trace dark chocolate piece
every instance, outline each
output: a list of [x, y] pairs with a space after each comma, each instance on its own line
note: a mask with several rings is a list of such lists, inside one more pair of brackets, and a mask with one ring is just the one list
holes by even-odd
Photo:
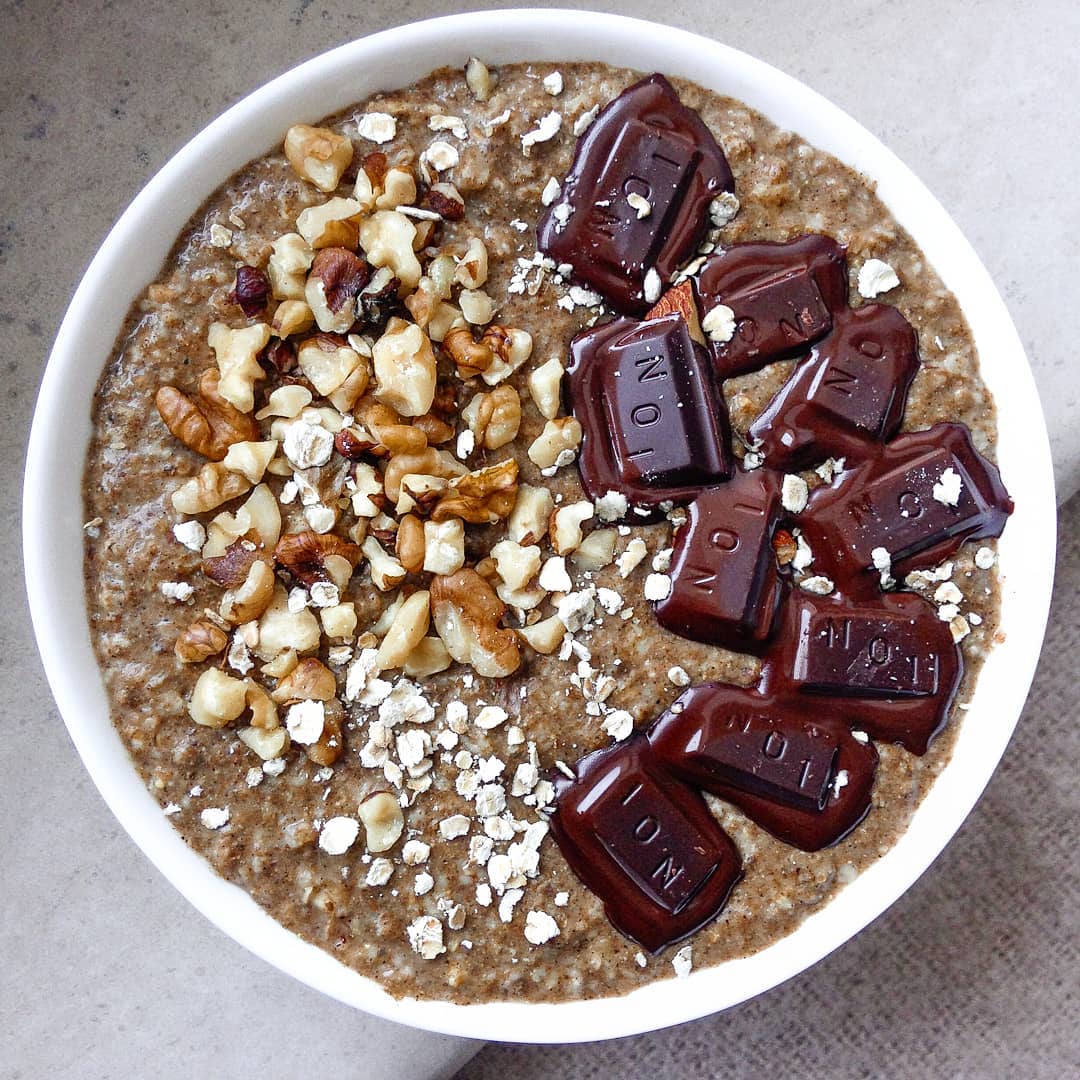
[[809, 359], [799, 365], [792, 376], [749, 430], [750, 439], [765, 455], [768, 466], [788, 470], [805, 468], [833, 455], [853, 462], [873, 452], [876, 445], [895, 435], [903, 418], [908, 391], [920, 363], [914, 329], [895, 307], [869, 303], [857, 309], [844, 309], [833, 313], [833, 331], [815, 347]]
[[739, 807], [745, 814], [779, 839], [811, 852], [838, 842], [862, 821], [868, 811], [878, 756], [872, 744], [861, 744], [836, 720], [822, 716], [820, 708], [791, 696], [765, 696], [754, 690], [721, 684], [706, 684], [688, 689], [673, 708], [660, 716], [647, 731], [655, 755], [676, 775]]
[[805, 696], [807, 709], [822, 709], [878, 740], [898, 743], [914, 754], [923, 754], [945, 723], [962, 674], [962, 654], [947, 623], [939, 619], [934, 606], [915, 593], [886, 593], [870, 600], [853, 602], [843, 597], [811, 598], [802, 594], [792, 597], [776, 649], [767, 657], [762, 686], [767, 694]]
[[815, 491], [799, 520], [816, 562], [843, 590], [853, 595], [875, 590], [878, 578], [871, 553], [880, 546], [890, 553], [894, 577], [900, 578], [913, 570], [936, 566], [968, 540], [999, 536], [1013, 507], [996, 467], [976, 452], [966, 426], [947, 422], [924, 431], [900, 435], [865, 464], [841, 475], [840, 482]]
[[[571, 263], [575, 279], [599, 291], [618, 312], [640, 315], [650, 306], [643, 293], [646, 273], [654, 268], [664, 284], [694, 251], [704, 232], [708, 203], [721, 192], [734, 190], [734, 180], [720, 146], [697, 114], [682, 104], [672, 85], [658, 73], [628, 88], [601, 111], [578, 142], [572, 166], [562, 183], [562, 196], [545, 212], [538, 226], [538, 248], [560, 263]], [[645, 218], [627, 200], [633, 193], [642, 197], [651, 207]]]
[[555, 776], [556, 809], [551, 819], [551, 830], [566, 860], [583, 883], [603, 901], [608, 918], [619, 931], [654, 953], [691, 934], [717, 916], [742, 873], [738, 849], [720, 827], [698, 792], [667, 775], [655, 760], [643, 735], [585, 756], [576, 766], [577, 780]]
[[728, 343], [714, 343], [712, 348], [717, 374], [720, 380], [759, 369], [772, 362], [798, 355], [831, 330], [833, 314], [846, 306], [847, 268], [843, 248], [828, 236], [812, 234], [784, 243], [750, 243], [736, 245], [706, 261], [695, 281], [702, 320], [719, 303], [733, 310], [736, 326], [734, 336]]
[[662, 501], [687, 501], [702, 487], [727, 480], [733, 468], [727, 410], [714, 382], [707, 353], [691, 339], [686, 321], [675, 314], [645, 322], [620, 319], [579, 335], [572, 341], [569, 381], [573, 409], [585, 433], [578, 461], [584, 488], [591, 499], [601, 498], [609, 489], [623, 492], [633, 506], [654, 507]]
[[676, 535], [672, 559], [670, 595], [656, 606], [658, 622], [675, 634], [745, 652], [761, 652], [771, 636], [783, 589], [771, 542], [780, 514], [780, 478], [764, 469], [750, 472], [740, 471], [726, 486], [706, 490], [690, 505], [688, 522]]

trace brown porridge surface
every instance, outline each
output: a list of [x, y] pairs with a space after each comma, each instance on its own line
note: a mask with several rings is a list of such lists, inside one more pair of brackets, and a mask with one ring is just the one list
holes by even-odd
[[[229, 297], [238, 264], [265, 265], [271, 240], [292, 230], [299, 210], [327, 198], [295, 174], [277, 150], [244, 168], [212, 196], [181, 235], [153, 290], [136, 302], [97, 390], [85, 481], [87, 540], [85, 574], [93, 640], [118, 729], [145, 781], [186, 841], [290, 929], [398, 995], [476, 1002], [498, 999], [559, 1000], [620, 994], [673, 973], [673, 948], [648, 959], [609, 925], [598, 900], [577, 882], [550, 836], [541, 843], [539, 868], [507, 922], [475, 896], [486, 869], [467, 860], [469, 837], [443, 840], [437, 824], [454, 813], [470, 818], [470, 836], [482, 832], [472, 804], [456, 792], [458, 751], [503, 761], [509, 813], [522, 822], [538, 821], [537, 811], [509, 794], [510, 781], [534, 741], [543, 768], [611, 742], [571, 678], [580, 659], [533, 655], [508, 679], [464, 678], [459, 664], [424, 681], [423, 692], [436, 710], [431, 735], [444, 729], [447, 702], [502, 706], [510, 720], [489, 732], [470, 725], [452, 752], [435, 748], [431, 788], [411, 796], [404, 835], [432, 845], [426, 863], [408, 867], [393, 849], [394, 873], [384, 886], [368, 886], [363, 836], [344, 856], [328, 856], [316, 843], [319, 824], [336, 815], [355, 816], [359, 798], [388, 786], [378, 769], [363, 768], [357, 756], [374, 711], [351, 707], [343, 755], [330, 770], [318, 767], [294, 745], [281, 775], [268, 775], [233, 730], [196, 727], [185, 705], [200, 666], [182, 666], [172, 652], [176, 636], [204, 607], [216, 608], [221, 590], [199, 573], [200, 557], [175, 541], [170, 493], [204, 462], [167, 433], [153, 406], [154, 393], [164, 383], [189, 391], [214, 358], [206, 343], [211, 322], [246, 323]], [[569, 504], [582, 496], [573, 465], [545, 480], [524, 453], [544, 423], [524, 391], [527, 372], [551, 356], [565, 357], [568, 341], [596, 312], [555, 306], [567, 287], [548, 278], [536, 296], [507, 293], [518, 259], [533, 257], [541, 189], [570, 166], [573, 119], [614, 97], [639, 76], [633, 72], [580, 63], [560, 65], [565, 89], [553, 98], [541, 84], [552, 65], [504, 66], [490, 101], [476, 102], [458, 71], [441, 70], [409, 89], [378, 95], [326, 123], [355, 137], [358, 156], [376, 148], [357, 136], [358, 117], [374, 109], [396, 117], [397, 136], [381, 148], [392, 161], [413, 159], [437, 137], [458, 145], [461, 160], [449, 175], [466, 197], [466, 218], [445, 226], [440, 244], [459, 252], [471, 235], [482, 235], [491, 258], [487, 292], [497, 301], [496, 321], [533, 334], [533, 357], [510, 381], [523, 393], [522, 433], [514, 443], [486, 460], [516, 455], [526, 483], [546, 484]], [[676, 79], [683, 102], [698, 111], [721, 142], [734, 173], [742, 210], [722, 231], [721, 244], [823, 231], [847, 245], [853, 299], [858, 266], [872, 256], [895, 267], [903, 285], [887, 295], [917, 329], [923, 362], [910, 394], [905, 431], [952, 419], [967, 424], [979, 451], [993, 458], [995, 407], [980, 379], [974, 343], [956, 301], [862, 177], [745, 106]], [[718, 800], [709, 803], [742, 852], [745, 874], [720, 917], [691, 938], [695, 968], [751, 953], [782, 937], [891, 847], [950, 754], [961, 712], [923, 758], [883, 744], [871, 814], [843, 843], [812, 855], [785, 845]], [[658, 627], [642, 594], [648, 558], [624, 581], [613, 566], [596, 573], [592, 583], [621, 592], [633, 618], [604, 617], [578, 637], [595, 668], [618, 682], [606, 706], [628, 710], [640, 729], [683, 691], [666, 674], [678, 664], [694, 681], [753, 682], [755, 661], [670, 635]], [[957, 699], [962, 704], [995, 633], [998, 601], [995, 571], [976, 568], [970, 544], [953, 561], [965, 608], [983, 618], [963, 643], [967, 671]], [[724, 387], [736, 432], [743, 432], [784, 381], [791, 363], [729, 381]], [[427, 961], [411, 949], [405, 928], [420, 915], [441, 916], [439, 898], [465, 906], [464, 928], [444, 930], [445, 954]], [[343, 598], [355, 602], [362, 632], [388, 602], [361, 565]], [[565, 118], [560, 134], [523, 155], [519, 138], [554, 108]], [[554, 916], [559, 935], [536, 947], [522, 935], [527, 913], [535, 910]], [[652, 555], [670, 546], [670, 525], [635, 526], [616, 550], [640, 535]], [[463, 118], [470, 132], [467, 141], [429, 130], [428, 118], [437, 112]], [[195, 595], [187, 605], [167, 600], [159, 585], [169, 581], [189, 582]], [[228, 808], [228, 824], [212, 830], [199, 817], [206, 808]], [[283, 508], [283, 532], [305, 528], [296, 505]], [[509, 119], [488, 138], [480, 125], [509, 109]], [[228, 247], [211, 243], [212, 224], [232, 230]], [[415, 878], [426, 871], [434, 879], [430, 891], [416, 896]], [[526, 743], [509, 745], [510, 725], [521, 727]]]

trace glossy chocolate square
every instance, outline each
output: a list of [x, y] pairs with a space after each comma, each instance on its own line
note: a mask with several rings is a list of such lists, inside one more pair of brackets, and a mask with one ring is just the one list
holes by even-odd
[[799, 522], [822, 571], [852, 592], [864, 592], [877, 584], [872, 552], [881, 547], [891, 554], [892, 574], [898, 578], [914, 570], [936, 566], [968, 540], [999, 536], [1013, 507], [996, 467], [976, 452], [967, 427], [949, 422], [918, 433], [901, 434], [860, 467], [843, 473], [838, 483], [815, 490]]
[[[578, 143], [570, 172], [562, 180], [562, 195], [544, 214], [538, 226], [538, 247], [556, 261], [572, 265], [574, 279], [598, 291], [619, 312], [641, 315], [649, 306], [643, 291], [647, 272], [654, 268], [663, 283], [692, 255], [703, 234], [709, 201], [722, 192], [734, 190], [733, 178], [721, 148], [699, 116], [682, 104], [670, 83], [662, 75], [654, 75], [626, 90], [600, 112]], [[627, 200], [632, 195], [640, 196], [651, 208], [644, 217]]]
[[831, 456], [856, 461], [873, 452], [877, 444], [895, 435], [903, 418], [908, 392], [919, 365], [916, 335], [907, 320], [893, 307], [869, 303], [857, 309], [843, 309], [833, 314], [833, 330], [815, 346], [809, 358], [798, 365], [791, 377], [749, 429], [749, 437], [766, 458], [768, 467], [790, 470], [805, 468]]
[[804, 594], [793, 595], [775, 648], [765, 661], [764, 689], [772, 695], [802, 697], [808, 710], [821, 709], [881, 741], [898, 743], [913, 753], [922, 754], [945, 723], [962, 674], [962, 655], [947, 623], [939, 619], [935, 607], [915, 593], [895, 592], [856, 602], [840, 596], [812, 598]]
[[624, 493], [632, 505], [652, 508], [664, 501], [686, 501], [704, 486], [719, 483], [731, 475], [730, 429], [725, 404], [714, 383], [706, 351], [691, 340], [685, 320], [678, 314], [638, 323], [625, 318], [582, 333], [572, 342], [569, 381], [573, 412], [584, 428], [579, 464], [583, 485], [590, 498], [599, 498], [611, 490]]
[[603, 901], [607, 916], [617, 929], [653, 953], [691, 934], [719, 914], [741, 873], [741, 861], [736, 847], [714, 819], [700, 794], [671, 776], [654, 760], [644, 736], [638, 736], [591, 754], [576, 763], [577, 778], [556, 777], [556, 811], [551, 820], [552, 833], [575, 874]]
[[755, 690], [715, 683], [691, 688], [649, 728], [647, 735], [654, 752], [674, 774], [737, 806], [753, 820], [778, 837], [805, 850], [817, 850], [839, 841], [863, 819], [869, 808], [878, 755], [872, 745], [857, 742], [844, 725], [793, 697], [766, 696]]
[[770, 363], [801, 354], [832, 329], [832, 315], [846, 306], [847, 270], [843, 247], [824, 235], [807, 235], [785, 243], [760, 242], [735, 245], [706, 261], [694, 281], [702, 319], [719, 303], [729, 307], [734, 314], [735, 332], [730, 341], [711, 345], [717, 374], [721, 380], [761, 368]]
[[668, 597], [656, 605], [657, 620], [667, 629], [682, 636], [744, 652], [761, 652], [771, 636], [782, 595], [782, 586], [771, 541], [780, 515], [780, 480], [775, 474], [759, 470], [737, 473], [730, 483], [704, 491], [689, 507], [689, 521], [676, 533], [671, 570], [672, 589]]

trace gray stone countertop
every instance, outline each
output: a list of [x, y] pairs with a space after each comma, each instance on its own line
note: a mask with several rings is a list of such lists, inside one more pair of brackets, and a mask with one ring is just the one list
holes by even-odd
[[[224, 108], [274, 75], [334, 45], [385, 27], [455, 10], [453, 5], [315, 0], [9, 0], [0, 4], [5, 59], [0, 71], [0, 300], [7, 421], [0, 429], [0, 538], [12, 555], [11, 598], [0, 610], [5, 737], [0, 742], [0, 881], [0, 1080], [35, 1077], [289, 1077], [301, 1075], [524, 1077], [771, 1075], [779, 1064], [796, 1076], [1063, 1076], [1080, 1072], [1075, 1003], [1077, 880], [1070, 844], [1076, 825], [1077, 679], [1056, 660], [1080, 648], [1080, 506], [1075, 499], [1063, 512], [1057, 588], [1048, 644], [1022, 724], [986, 796], [938, 863], [887, 915], [819, 967], [755, 1002], [690, 1026], [601, 1047], [538, 1049], [489, 1046], [469, 1062], [479, 1045], [413, 1032], [357, 1014], [286, 978], [234, 945], [185, 903], [141, 855], [109, 814], [74, 754], [41, 673], [20, 583], [19, 503], [23, 454], [37, 387], [53, 334], [81, 274], [115, 217], [171, 154]], [[944, 0], [730, 3], [679, 0], [664, 7], [630, 1], [581, 5], [667, 20], [741, 48], [795, 75], [839, 104], [880, 137], [928, 183], [979, 251], [1009, 305], [1034, 367], [1051, 431], [1060, 498], [1080, 487], [1080, 426], [1072, 420], [1080, 392], [1072, 335], [1080, 231], [1074, 110], [1079, 93], [1080, 6], [1065, 0]]]

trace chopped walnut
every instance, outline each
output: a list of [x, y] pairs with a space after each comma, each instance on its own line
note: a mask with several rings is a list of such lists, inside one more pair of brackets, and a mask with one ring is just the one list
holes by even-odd
[[210, 367], [201, 375], [196, 396], [190, 397], [173, 386], [163, 386], [156, 392], [155, 403], [162, 420], [173, 435], [191, 449], [214, 462], [222, 460], [233, 443], [258, 439], [259, 427], [253, 419], [232, 405], [220, 392], [220, 372]]
[[241, 413], [251, 413], [254, 406], [254, 384], [266, 376], [256, 357], [270, 340], [270, 326], [261, 323], [238, 329], [232, 329], [221, 323], [213, 323], [209, 329], [208, 343], [215, 353], [220, 375], [217, 390], [221, 397]]
[[517, 436], [521, 420], [521, 405], [518, 393], [512, 386], [502, 385], [488, 393], [476, 394], [462, 412], [462, 416], [474, 435], [476, 445], [495, 451], [513, 441]]
[[354, 150], [351, 140], [328, 129], [299, 124], [289, 128], [284, 143], [284, 152], [291, 166], [302, 178], [309, 181], [326, 194], [334, 191], [352, 160]]
[[469, 665], [479, 674], [486, 677], [504, 677], [516, 671], [520, 663], [520, 651], [513, 631], [499, 627], [499, 622], [505, 611], [505, 606], [498, 598], [490, 584], [473, 570], [463, 569], [450, 576], [435, 576], [430, 591], [432, 615], [436, 630], [452, 657], [459, 662]]

